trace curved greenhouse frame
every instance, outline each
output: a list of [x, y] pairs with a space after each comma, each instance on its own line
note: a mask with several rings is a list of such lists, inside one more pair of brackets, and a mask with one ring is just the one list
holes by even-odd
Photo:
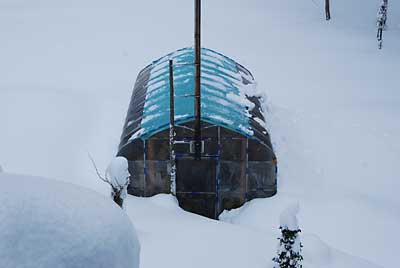
[[174, 108], [176, 167], [176, 195], [182, 208], [215, 219], [224, 210], [238, 207], [252, 198], [273, 196], [276, 192], [276, 159], [266, 126], [264, 98], [257, 90], [255, 80], [248, 70], [228, 57], [209, 49], [201, 48], [201, 110], [202, 160], [194, 160], [192, 153], [194, 114], [194, 48], [184, 48], [169, 54], [155, 61], [143, 69], [139, 74], [135, 84], [122, 135], [118, 155], [127, 157], [132, 178], [127, 192], [139, 196], [150, 196], [160, 193], [170, 193], [170, 149], [169, 145], [170, 105], [169, 60], [173, 60], [173, 78], [175, 95]]

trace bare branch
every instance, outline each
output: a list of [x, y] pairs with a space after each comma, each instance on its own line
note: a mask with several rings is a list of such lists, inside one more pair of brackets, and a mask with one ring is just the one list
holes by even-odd
[[88, 151], [88, 156], [90, 159], [96, 172], [98, 177], [103, 181], [107, 183], [112, 186], [111, 182], [108, 180], [107, 179], [107, 178], [102, 177], [100, 173], [99, 172], [94, 160], [89, 152]]

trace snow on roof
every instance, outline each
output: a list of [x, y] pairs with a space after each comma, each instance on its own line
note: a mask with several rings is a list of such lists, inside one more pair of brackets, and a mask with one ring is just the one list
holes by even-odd
[[[131, 106], [127, 118], [124, 128], [129, 128], [128, 133], [130, 140], [140, 138], [144, 139], [164, 129], [169, 127], [169, 61], [171, 58], [174, 62], [175, 115], [176, 124], [194, 120], [194, 64], [194, 51], [192, 47], [181, 49], [171, 53], [155, 61], [148, 66], [139, 74], [132, 97]], [[210, 123], [223, 126], [249, 137], [254, 135], [252, 124], [256, 124], [263, 129], [265, 127], [258, 122], [264, 122], [262, 106], [259, 101], [255, 103], [250, 97], [259, 96], [256, 90], [254, 79], [249, 71], [231, 59], [210, 49], [202, 48], [201, 53], [201, 120]], [[258, 113], [250, 113], [254, 109], [258, 109]], [[131, 112], [133, 115], [136, 111], [136, 116], [129, 116]], [[142, 106], [142, 112], [139, 111]]]

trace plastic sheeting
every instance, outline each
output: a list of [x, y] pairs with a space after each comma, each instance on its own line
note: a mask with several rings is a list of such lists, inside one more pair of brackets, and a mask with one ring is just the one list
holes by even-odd
[[[135, 85], [121, 141], [120, 148], [135, 139], [145, 139], [169, 127], [169, 59], [174, 60], [175, 119], [176, 124], [193, 121], [194, 117], [194, 53], [193, 48], [185, 48], [169, 54], [155, 61], [140, 72]], [[210, 123], [225, 127], [248, 137], [256, 136], [260, 139], [265, 141], [266, 132], [261, 100], [256, 91], [254, 79], [249, 71], [231, 59], [221, 54], [202, 47], [201, 54], [201, 121]]]

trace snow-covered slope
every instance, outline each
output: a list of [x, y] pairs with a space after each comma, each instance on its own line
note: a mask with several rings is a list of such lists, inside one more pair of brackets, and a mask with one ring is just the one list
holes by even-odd
[[[141, 198], [129, 196], [127, 200], [127, 212], [137, 228], [141, 246], [141, 268], [168, 267], [182, 268], [186, 267], [197, 268], [207, 267], [214, 268], [224, 267], [239, 268], [247, 267], [260, 268], [271, 267], [271, 260], [276, 253], [278, 232], [277, 227], [262, 230], [258, 230], [216, 221], [183, 211], [178, 207], [176, 199], [169, 195], [158, 195], [151, 198]], [[315, 235], [306, 234], [301, 237], [304, 245], [304, 267], [316, 268], [320, 267], [373, 268], [379, 267], [365, 260], [351, 256], [328, 246]], [[264, 211], [257, 211], [257, 214], [269, 214]]]
[[30, 267], [51, 268], [55, 267], [66, 268], [90, 267], [97, 268], [101, 267], [132, 268], [139, 268], [140, 247], [134, 227], [122, 210], [109, 199], [93, 191], [67, 183], [44, 178], [0, 173], [0, 267], [9, 268], [26, 268]]
[[[400, 157], [400, 125], [398, 121], [400, 113], [399, 73], [400, 67], [400, 2], [389, 0], [388, 31], [384, 32], [383, 50], [377, 50], [375, 20], [380, 0], [332, 0], [332, 21], [323, 20], [323, 0], [267, 0], [203, 1], [203, 44], [235, 59], [252, 71], [260, 89], [265, 89], [269, 98], [270, 115], [268, 119], [279, 162], [279, 194], [272, 199], [256, 200], [239, 211], [225, 214], [225, 220], [240, 225], [240, 230], [255, 229], [269, 232], [278, 225], [278, 214], [291, 201], [300, 201], [299, 223], [305, 237], [316, 235], [330, 246], [386, 267], [394, 266], [399, 233], [394, 232], [400, 223], [400, 199], [398, 195], [400, 167], [397, 162]], [[56, 1], [0, 0], [0, 165], [7, 171], [55, 177], [106, 192], [108, 187], [98, 182], [87, 155], [89, 150], [103, 171], [115, 154], [132, 87], [138, 71], [151, 61], [178, 48], [193, 44], [192, 2], [184, 0], [158, 1], [121, 1], [95, 0], [62, 2]], [[152, 242], [144, 245], [144, 253], [158, 243], [154, 236]]]

